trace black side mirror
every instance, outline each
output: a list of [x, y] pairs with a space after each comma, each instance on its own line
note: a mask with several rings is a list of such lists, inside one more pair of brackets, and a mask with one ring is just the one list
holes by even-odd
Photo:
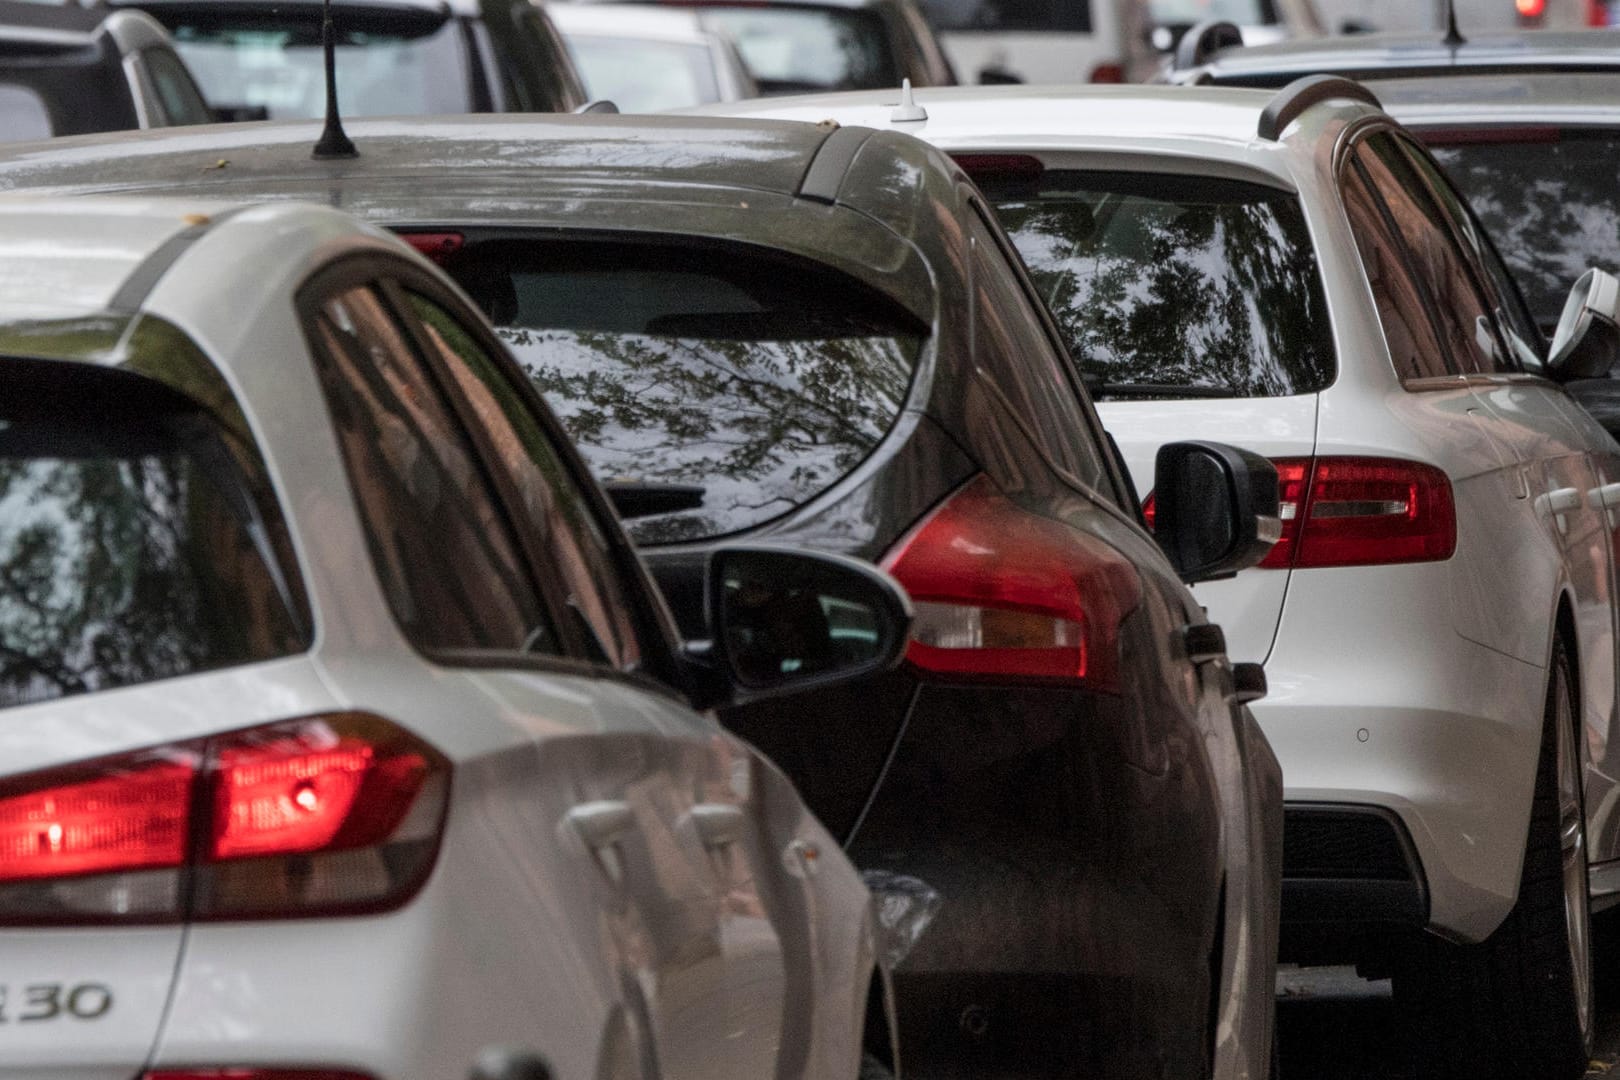
[[1156, 538], [1182, 579], [1189, 583], [1231, 576], [1258, 563], [1281, 535], [1277, 471], [1267, 459], [1250, 451], [1216, 442], [1190, 441], [1161, 445], [1155, 463]]
[[783, 547], [722, 546], [711, 554], [706, 582], [709, 641], [689, 644], [686, 651], [702, 673], [695, 703], [703, 707], [742, 704], [864, 677], [894, 668], [904, 654], [912, 617], [910, 602], [902, 587], [875, 566], [842, 556]]
[[505, 1047], [490, 1047], [481, 1052], [469, 1076], [469, 1080], [552, 1080], [553, 1075], [544, 1059], [531, 1052]]
[[1025, 81], [1022, 76], [1007, 68], [997, 65], [987, 65], [979, 70], [977, 74], [977, 80], [980, 85], [1010, 85], [1021, 84]]
[[1620, 280], [1600, 269], [1593, 268], [1586, 271], [1572, 287], [1553, 336], [1548, 359], [1548, 370], [1559, 379], [1597, 378], [1608, 374], [1620, 355]]

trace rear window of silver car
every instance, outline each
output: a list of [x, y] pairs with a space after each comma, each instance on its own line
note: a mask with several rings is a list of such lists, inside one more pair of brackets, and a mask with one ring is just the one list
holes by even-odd
[[1097, 397], [1272, 397], [1316, 392], [1333, 383], [1336, 365], [1318, 265], [1297, 196], [1263, 186], [1215, 178], [1133, 173], [1046, 171], [1038, 180], [982, 183]]
[[145, 379], [101, 371], [74, 372], [83, 365], [0, 358], [8, 383], [0, 404], [0, 709], [289, 655], [308, 648], [307, 614], [295, 571], [285, 568], [285, 536], [280, 523], [264, 511], [264, 481], [255, 457], [201, 408]]
[[701, 9], [704, 26], [731, 35], [746, 67], [764, 93], [789, 93], [801, 91], [875, 89], [898, 86], [900, 79], [887, 30], [880, 15], [870, 10], [784, 5], [706, 6]]
[[813, 267], [677, 247], [491, 241], [472, 245], [446, 267], [482, 308], [602, 480], [701, 486], [703, 499], [698, 507], [627, 520], [626, 527], [639, 544], [700, 540], [753, 527], [801, 506], [850, 472], [879, 445], [904, 406], [925, 332], [903, 313], [852, 280]]
[[[166, 9], [165, 17], [174, 35], [176, 47], [212, 107], [265, 107], [269, 119], [309, 119], [324, 116], [325, 100], [320, 8], [229, 4]], [[335, 21], [337, 88], [345, 116], [463, 114], [472, 108], [465, 44], [457, 23], [442, 11], [348, 6]]]
[[720, 100], [711, 50], [701, 44], [601, 35], [570, 34], [567, 43], [591, 98], [611, 100], [623, 112], [643, 112], [708, 104]]

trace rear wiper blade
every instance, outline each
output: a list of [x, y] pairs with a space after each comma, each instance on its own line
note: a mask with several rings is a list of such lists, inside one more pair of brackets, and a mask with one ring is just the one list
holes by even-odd
[[1105, 382], [1091, 385], [1094, 396], [1113, 397], [1168, 398], [1238, 398], [1246, 395], [1233, 388], [1227, 387], [1161, 383]]
[[707, 488], [702, 485], [629, 480], [604, 480], [602, 485], [622, 520], [700, 508], [704, 500]]

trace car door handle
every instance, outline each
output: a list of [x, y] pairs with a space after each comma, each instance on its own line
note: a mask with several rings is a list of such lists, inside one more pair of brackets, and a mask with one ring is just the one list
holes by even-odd
[[1546, 507], [1554, 513], [1566, 513], [1580, 509], [1582, 502], [1580, 493], [1576, 488], [1570, 487], [1551, 490], [1544, 495]]
[[568, 811], [565, 817], [566, 822], [593, 852], [609, 848], [623, 838], [635, 825], [634, 815], [628, 804], [620, 800], [598, 800], [577, 805]]
[[1590, 491], [1589, 496], [1590, 505], [1595, 509], [1613, 508], [1620, 505], [1620, 482], [1603, 485]]
[[690, 817], [696, 832], [705, 848], [710, 849], [722, 848], [735, 842], [741, 835], [746, 822], [746, 815], [741, 807], [724, 803], [695, 804], [690, 811]]

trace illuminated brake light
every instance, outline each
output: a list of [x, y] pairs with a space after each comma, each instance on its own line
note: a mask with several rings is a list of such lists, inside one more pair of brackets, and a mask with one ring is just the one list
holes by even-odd
[[987, 477], [979, 476], [946, 500], [888, 555], [883, 564], [910, 592], [917, 610], [906, 658], [919, 669], [946, 676], [1071, 681], [1114, 693], [1119, 689], [1119, 626], [1141, 600], [1141, 583], [1130, 563], [1109, 546], [1087, 533], [1023, 509], [998, 491]]
[[1260, 566], [1274, 568], [1319, 568], [1445, 560], [1455, 552], [1456, 518], [1450, 482], [1442, 470], [1420, 462], [1368, 457], [1318, 457], [1274, 460], [1279, 474], [1283, 536]]
[[403, 232], [398, 235], [420, 253], [432, 261], [441, 265], [462, 248], [465, 236], [456, 232]]
[[432, 867], [447, 801], [449, 764], [430, 747], [385, 720], [362, 713], [339, 713], [290, 721], [162, 748], [0, 780], [0, 925], [273, 917], [385, 910], [412, 896]]
[[1515, 8], [1518, 14], [1522, 19], [1532, 21], [1539, 20], [1544, 16], [1546, 9], [1546, 0], [1515, 0]]

